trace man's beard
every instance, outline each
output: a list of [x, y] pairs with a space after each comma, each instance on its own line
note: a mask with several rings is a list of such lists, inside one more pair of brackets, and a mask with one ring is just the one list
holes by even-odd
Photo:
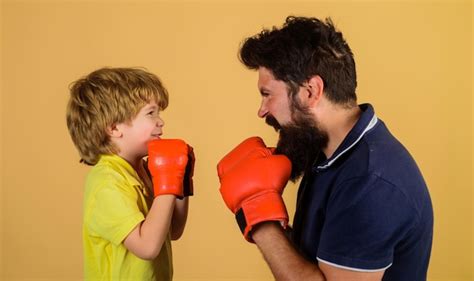
[[292, 170], [290, 180], [294, 182], [302, 176], [310, 168], [322, 149], [326, 147], [328, 142], [328, 137], [327, 133], [321, 130], [316, 122], [307, 110], [294, 109], [292, 121], [289, 125], [280, 125], [276, 119], [270, 115], [265, 118], [266, 123], [275, 128], [276, 131], [279, 131], [279, 140], [274, 154], [282, 154], [288, 157], [292, 164]]

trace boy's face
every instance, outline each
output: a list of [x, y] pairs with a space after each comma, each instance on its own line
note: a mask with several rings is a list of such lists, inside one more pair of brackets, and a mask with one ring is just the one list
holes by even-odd
[[163, 132], [162, 130], [164, 125], [163, 121], [159, 115], [159, 107], [153, 99], [143, 107], [141, 109], [135, 118], [133, 118], [131, 122], [118, 124], [117, 127], [122, 133], [120, 149], [121, 154], [126, 155], [131, 158], [139, 157], [140, 158], [147, 155], [147, 144], [150, 140], [159, 139]]

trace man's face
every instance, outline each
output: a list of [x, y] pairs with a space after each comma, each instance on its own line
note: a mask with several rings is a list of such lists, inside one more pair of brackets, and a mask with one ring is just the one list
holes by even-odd
[[327, 133], [320, 129], [317, 121], [314, 116], [304, 104], [296, 107], [290, 99], [288, 95], [288, 88], [283, 81], [276, 80], [271, 72], [264, 68], [260, 68], [258, 85], [262, 96], [262, 103], [258, 113], [258, 117], [265, 118], [265, 122], [274, 128], [279, 132], [279, 140], [275, 152], [277, 154], [282, 154], [288, 157], [292, 163], [292, 170], [290, 179], [295, 182], [312, 164], [322, 149], [327, 146], [328, 138]]
[[270, 70], [260, 67], [258, 71], [259, 77], [258, 82], [258, 86], [262, 99], [260, 107], [258, 111], [258, 116], [267, 120], [267, 116], [272, 116], [277, 123], [271, 124], [277, 131], [279, 124], [288, 124], [291, 120], [291, 116], [290, 103], [288, 95], [288, 91], [286, 83], [280, 80], [276, 80]]

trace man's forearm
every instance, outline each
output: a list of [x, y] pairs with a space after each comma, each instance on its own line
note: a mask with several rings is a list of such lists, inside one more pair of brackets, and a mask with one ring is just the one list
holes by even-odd
[[277, 223], [271, 222], [267, 222], [258, 225], [252, 233], [252, 237], [262, 253], [272, 272], [276, 281], [310, 280], [319, 281], [324, 281], [326, 280], [323, 274], [315, 263], [312, 263], [304, 259], [296, 250], [285, 235], [282, 229]]

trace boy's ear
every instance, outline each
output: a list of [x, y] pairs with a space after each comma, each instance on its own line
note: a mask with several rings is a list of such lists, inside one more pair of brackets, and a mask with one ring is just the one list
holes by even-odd
[[302, 94], [300, 95], [300, 99], [306, 104], [310, 107], [312, 107], [318, 103], [321, 99], [323, 95], [324, 86], [324, 82], [320, 76], [318, 75], [314, 75], [304, 84]]
[[107, 134], [112, 138], [118, 138], [122, 137], [123, 134], [120, 129], [118, 125], [117, 127], [117, 124], [112, 124], [112, 125], [107, 127]]

